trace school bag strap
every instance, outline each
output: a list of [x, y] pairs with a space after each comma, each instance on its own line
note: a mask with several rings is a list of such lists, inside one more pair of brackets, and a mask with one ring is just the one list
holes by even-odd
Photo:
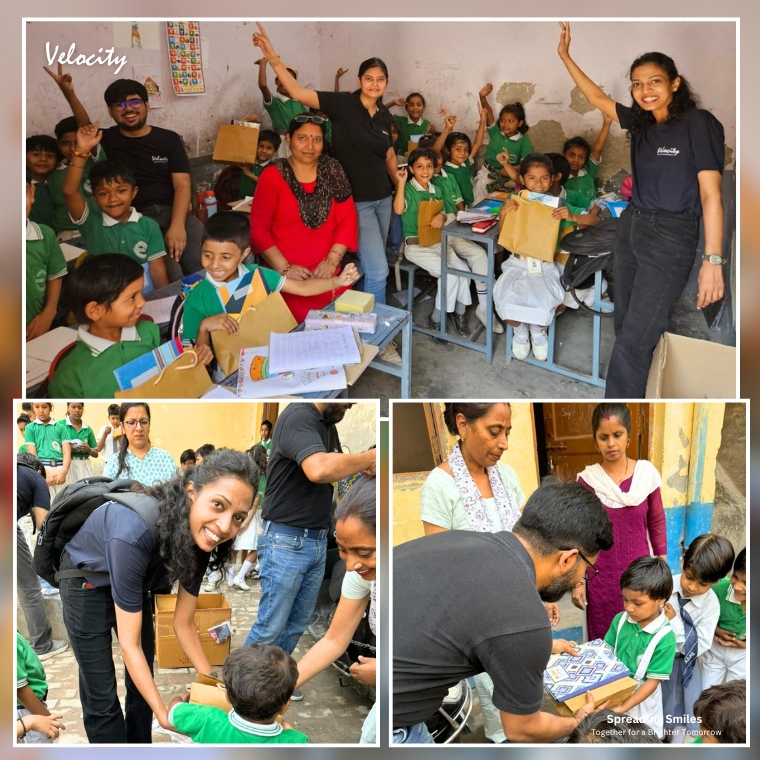
[[[636, 672], [633, 676], [636, 681], [640, 683], [643, 681], [648, 667], [655, 650], [660, 641], [671, 629], [669, 623], [665, 621], [655, 633], [649, 643], [641, 659]], [[617, 647], [620, 634], [627, 618], [627, 614], [623, 612], [618, 623], [614, 651], [617, 657]]]

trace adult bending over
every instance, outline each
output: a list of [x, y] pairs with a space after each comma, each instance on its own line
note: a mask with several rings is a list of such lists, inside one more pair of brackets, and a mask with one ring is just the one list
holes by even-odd
[[677, 301], [687, 283], [699, 242], [700, 216], [704, 219], [704, 253], [698, 281], [697, 307], [702, 308], [722, 298], [724, 291], [722, 265], [723, 211], [721, 196], [721, 183], [724, 160], [724, 127], [707, 110], [699, 109], [690, 88], [669, 56], [655, 52], [643, 54], [630, 65], [632, 106], [616, 103], [585, 75], [570, 56], [570, 23], [559, 23], [562, 29], [558, 52], [572, 79], [591, 104], [628, 130], [631, 140], [631, 161], [633, 176], [633, 198], [620, 219], [614, 250], [615, 306], [614, 316], [616, 339], [607, 374], [606, 394], [608, 398], [644, 398], [653, 351], [668, 326]]
[[600, 500], [580, 484], [547, 478], [526, 502], [521, 516], [510, 532], [447, 531], [412, 540], [394, 549], [393, 743], [433, 743], [424, 723], [438, 709], [449, 689], [461, 680], [486, 671], [494, 683], [493, 702], [498, 709], [505, 736], [512, 742], [551, 742], [568, 735], [595, 706], [591, 695], [575, 717], [565, 718], [540, 711], [543, 694], [543, 674], [552, 652], [575, 652], [567, 640], [552, 640], [551, 627], [543, 602], [556, 602], [584, 577], [595, 575], [594, 563], [599, 552], [612, 546], [612, 527]]
[[[337, 608], [327, 633], [298, 663], [299, 678], [296, 687], [301, 686], [327, 667], [345, 652], [363, 616], [368, 608], [368, 622], [372, 633], [376, 635], [376, 482], [374, 477], [364, 477], [351, 487], [336, 509], [334, 516], [336, 538], [340, 556], [346, 563], [346, 571]], [[360, 656], [359, 662], [351, 665], [350, 672], [361, 684], [376, 685], [376, 659]], [[364, 722], [361, 734], [361, 743], [375, 743], [376, 707], [374, 703]]]
[[332, 121], [332, 146], [336, 157], [343, 167], [351, 184], [358, 214], [358, 254], [365, 277], [363, 289], [374, 295], [376, 303], [384, 304], [388, 269], [385, 248], [390, 222], [392, 204], [391, 193], [397, 168], [396, 156], [393, 149], [391, 134], [392, 114], [381, 102], [388, 82], [388, 69], [380, 58], [371, 58], [360, 64], [356, 90], [352, 93], [310, 90], [300, 85], [280, 59], [261, 24], [257, 24], [260, 31], [253, 35], [253, 44], [259, 47], [290, 96], [309, 108], [325, 113]]
[[[226, 563], [234, 539], [251, 506], [258, 477], [254, 462], [244, 453], [221, 448], [194, 469], [152, 488], [140, 487], [143, 498], [157, 500], [159, 517], [153, 531], [139, 513], [116, 501], [106, 503], [94, 511], [64, 549], [60, 567], [61, 572], [77, 568], [96, 572], [94, 576], [60, 578], [60, 587], [64, 621], [79, 668], [79, 695], [82, 703], [84, 724], [89, 743], [151, 743], [152, 713], [163, 728], [171, 729], [166, 706], [153, 679], [154, 633], [151, 592], [179, 582], [173, 626], [179, 645], [198, 673], [211, 674], [213, 670], [201, 646], [194, 619], [200, 586], [206, 568], [219, 569]], [[119, 645], [125, 668], [126, 699], [124, 715], [119, 702], [112, 652], [112, 630], [118, 631]]]
[[[296, 115], [289, 125], [286, 139], [292, 153], [289, 157], [276, 159], [260, 175], [250, 214], [252, 253], [260, 253], [267, 265], [288, 279], [299, 280], [332, 278], [340, 273], [342, 260], [347, 250], [355, 250], [357, 243], [357, 218], [349, 182], [339, 162], [323, 154], [326, 121], [320, 116], [309, 114]], [[309, 310], [322, 308], [346, 288], [313, 296], [282, 293], [283, 297], [298, 322], [303, 322]]]

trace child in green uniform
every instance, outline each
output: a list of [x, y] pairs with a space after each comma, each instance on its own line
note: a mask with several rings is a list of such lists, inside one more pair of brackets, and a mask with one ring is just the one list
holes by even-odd
[[[276, 91], [274, 97], [268, 87], [266, 70], [267, 59], [263, 57], [254, 62], [259, 66], [258, 79], [258, 86], [263, 97], [263, 106], [271, 118], [272, 129], [281, 135], [285, 134], [292, 119], [297, 115], [306, 112], [306, 107], [299, 102], [290, 98], [287, 91], [276, 75], [275, 78]], [[299, 72], [293, 67], [286, 67], [296, 80]]]
[[444, 128], [433, 147], [434, 151], [443, 154], [444, 148], [448, 154], [448, 159], [445, 163], [445, 170], [456, 179], [466, 206], [472, 205], [474, 199], [472, 177], [472, 166], [482, 143], [485, 132], [486, 116], [485, 109], [479, 109], [480, 120], [474, 143], [470, 139], [465, 133], [453, 131], [457, 118], [454, 114], [447, 116], [444, 121]]
[[412, 136], [424, 135], [430, 131], [431, 125], [429, 121], [423, 118], [426, 102], [423, 96], [417, 92], [413, 92], [405, 98], [399, 98], [386, 104], [386, 107], [397, 106], [404, 107], [408, 115], [393, 115], [394, 120], [398, 128], [398, 134], [394, 142], [397, 151], [404, 154], [408, 153], [408, 144]]
[[240, 199], [254, 195], [260, 174], [277, 152], [282, 142], [280, 136], [272, 130], [262, 130], [259, 134], [257, 149], [257, 162], [251, 166], [243, 166], [239, 184], [239, 195]]
[[168, 719], [178, 732], [189, 736], [198, 744], [300, 744], [309, 742], [307, 735], [294, 729], [286, 721], [279, 722], [275, 719], [286, 712], [299, 675], [294, 659], [278, 646], [253, 644], [232, 651], [225, 660], [223, 678], [228, 699], [233, 709], [227, 714], [220, 708], [187, 703], [187, 696], [176, 697], [169, 705]]
[[659, 682], [669, 679], [676, 652], [676, 638], [662, 609], [673, 591], [673, 580], [667, 563], [659, 557], [641, 557], [631, 563], [621, 577], [620, 585], [625, 611], [615, 616], [604, 640], [628, 669], [638, 683], [637, 689], [621, 704], [611, 708], [613, 712], [624, 713], [642, 720], [663, 737], [662, 695]]
[[[58, 148], [63, 158], [52, 173], [47, 177], [47, 186], [53, 205], [54, 213], [52, 225], [60, 240], [75, 236], [71, 234], [67, 235], [60, 235], [66, 232], [79, 234], [77, 226], [72, 221], [65, 203], [63, 195], [63, 184], [69, 164], [77, 145], [77, 134], [78, 126], [75, 117], [67, 117], [56, 124], [55, 129]], [[90, 206], [94, 202], [89, 177], [92, 166], [106, 159], [105, 152], [99, 144], [85, 160], [80, 183], [80, 192]]]
[[33, 407], [36, 417], [26, 428], [24, 433], [27, 452], [39, 458], [45, 469], [45, 477], [51, 493], [51, 498], [64, 484], [70, 467], [71, 457], [71, 447], [69, 443], [64, 442], [63, 433], [52, 416], [53, 404], [49, 402], [34, 402]]
[[35, 187], [34, 203], [28, 216], [31, 221], [53, 228], [54, 224], [54, 206], [47, 185], [47, 181], [61, 158], [55, 139], [48, 135], [34, 135], [26, 139], [26, 171]]
[[30, 645], [17, 630], [17, 659], [16, 678], [17, 700], [17, 724], [22, 730], [16, 734], [22, 744], [52, 743], [60, 729], [64, 729], [60, 714], [51, 715], [46, 704], [48, 689], [44, 668], [39, 658]]
[[[69, 291], [70, 305], [79, 324], [76, 347], [59, 362], [50, 384], [50, 394], [55, 397], [113, 398], [118, 386], [113, 370], [158, 347], [161, 341], [158, 328], [153, 322], [138, 321], [145, 300], [142, 294], [143, 269], [136, 261], [122, 254], [103, 254], [98, 256], [88, 257], [72, 275]], [[198, 359], [207, 362], [212, 358], [209, 351], [207, 356]]]
[[90, 477], [96, 474], [90, 465], [90, 458], [98, 458], [97, 442], [93, 429], [83, 421], [84, 402], [79, 401], [69, 401], [67, 405], [67, 414], [65, 419], [58, 422], [58, 426], [62, 428], [63, 440], [68, 442], [72, 447], [71, 464], [67, 479], [67, 484], [85, 478]]
[[570, 176], [567, 182], [567, 190], [580, 193], [586, 200], [587, 204], [592, 203], [597, 194], [595, 183], [598, 167], [601, 162], [601, 155], [608, 136], [612, 120], [604, 113], [603, 118], [603, 125], [592, 151], [588, 142], [582, 137], [578, 136], [571, 138], [565, 142], [562, 152], [570, 166]]
[[26, 188], [26, 210], [27, 214], [26, 237], [26, 339], [31, 340], [49, 331], [56, 314], [62, 286], [62, 279], [67, 273], [66, 261], [52, 229], [46, 225], [33, 222], [29, 218], [36, 190], [40, 186], [33, 183], [31, 177], [27, 175]]
[[127, 255], [143, 267], [147, 278], [142, 292], [148, 292], [168, 284], [163, 236], [157, 222], [137, 212], [131, 204], [138, 191], [132, 170], [120, 161], [109, 160], [96, 164], [89, 173], [95, 205], [88, 205], [80, 189], [83, 172], [92, 152], [99, 145], [102, 135], [98, 130], [99, 121], [79, 128], [77, 132], [77, 147], [72, 153], [62, 187], [65, 204], [74, 223], [81, 231], [89, 256], [97, 256], [107, 253], [119, 253]]
[[718, 599], [720, 606], [720, 613], [712, 646], [702, 657], [700, 663], [703, 689], [722, 683], [724, 678], [728, 681], [746, 679], [746, 604], [748, 585], [746, 570], [746, 550], [742, 549], [737, 555], [730, 578], [724, 578], [714, 585], [712, 589]]
[[746, 744], [746, 679], [739, 679], [716, 685], [704, 690], [694, 704], [694, 716], [700, 719], [698, 736], [690, 744]]
[[486, 111], [487, 130], [489, 139], [484, 160], [484, 165], [488, 172], [488, 176], [491, 181], [487, 187], [488, 192], [503, 188], [510, 180], [517, 181], [516, 170], [524, 158], [533, 152], [532, 144], [526, 134], [529, 129], [523, 105], [519, 101], [502, 106], [497, 123], [487, 98], [493, 90], [493, 85], [489, 82], [479, 92], [480, 104]]
[[238, 322], [226, 312], [218, 294], [219, 288], [240, 278], [247, 272], [259, 270], [269, 291], [274, 292], [279, 291], [301, 295], [316, 295], [349, 285], [357, 279], [358, 275], [355, 265], [349, 263], [338, 276], [332, 278], [300, 280], [287, 279], [276, 271], [253, 264], [242, 264], [243, 260], [250, 252], [250, 223], [247, 215], [233, 211], [216, 213], [205, 224], [202, 240], [201, 262], [207, 276], [191, 290], [185, 301], [182, 324], [182, 337], [184, 342], [194, 342], [196, 346], [207, 346], [211, 350], [210, 333], [215, 330], [222, 330], [234, 335], [238, 333]]

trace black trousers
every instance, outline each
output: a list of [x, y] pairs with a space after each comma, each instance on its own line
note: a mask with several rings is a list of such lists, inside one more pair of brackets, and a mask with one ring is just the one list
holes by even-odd
[[[63, 578], [60, 582], [60, 594], [63, 607], [63, 615], [71, 646], [79, 667], [79, 695], [83, 710], [83, 722], [90, 743], [151, 743], [152, 710], [137, 689], [126, 667], [124, 671], [126, 694], [124, 715], [117, 694], [117, 684], [112, 649], [112, 631], [116, 630], [115, 606], [110, 588], [84, 588], [85, 578]], [[141, 641], [143, 652], [153, 674], [154, 638], [151, 595], [146, 593], [143, 602]], [[61, 570], [74, 568], [65, 550], [61, 562]]]
[[659, 339], [668, 328], [678, 299], [686, 286], [693, 266], [699, 239], [699, 219], [693, 215], [639, 209], [629, 205], [621, 217], [613, 253], [615, 300], [614, 320], [616, 339], [608, 369], [605, 394], [607, 398], [636, 399], [644, 398], [652, 356]]

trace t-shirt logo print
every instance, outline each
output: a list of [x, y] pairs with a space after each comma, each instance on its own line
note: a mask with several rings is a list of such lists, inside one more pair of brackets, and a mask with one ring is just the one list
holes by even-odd
[[657, 151], [657, 155], [671, 156], [675, 157], [675, 156], [679, 155], [680, 151], [678, 148], [659, 147]]
[[37, 287], [38, 291], [43, 292], [45, 288], [46, 278], [47, 273], [45, 269], [40, 269], [35, 276], [34, 279], [35, 286]]
[[135, 245], [133, 249], [134, 254], [141, 259], [145, 259], [147, 256], [146, 252], [147, 250], [147, 243], [144, 241], [138, 241]]
[[153, 155], [151, 156], [153, 164], [154, 163], [168, 163], [168, 157], [166, 156]]

